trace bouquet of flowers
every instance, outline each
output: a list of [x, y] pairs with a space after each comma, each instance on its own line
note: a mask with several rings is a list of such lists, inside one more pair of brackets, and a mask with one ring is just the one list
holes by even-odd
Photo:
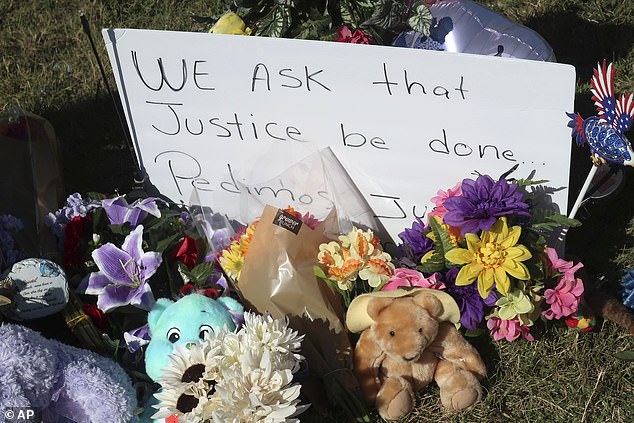
[[327, 241], [327, 235], [337, 224], [337, 217], [332, 210], [325, 220], [319, 221], [310, 213], [303, 214], [290, 207], [283, 209], [266, 206], [258, 221], [243, 230], [221, 254], [219, 262], [234, 284], [244, 303], [261, 312], [269, 312], [275, 318], [288, 318], [291, 326], [305, 336], [302, 346], [302, 353], [306, 358], [308, 374], [305, 384], [310, 402], [323, 407], [326, 394], [331, 404], [341, 407], [352, 420], [369, 421], [368, 412], [361, 396], [359, 387], [351, 371], [352, 361], [352, 347], [343, 323], [344, 308], [340, 298], [325, 284], [319, 284], [313, 272], [319, 245]]
[[420, 219], [399, 235], [402, 241], [394, 275], [382, 289], [414, 286], [446, 290], [456, 301], [461, 311], [461, 324], [469, 333], [478, 333], [487, 328], [495, 340], [505, 339], [511, 342], [519, 337], [532, 341], [531, 327], [540, 316], [548, 320], [573, 319], [577, 325], [577, 313], [583, 297], [583, 282], [575, 274], [583, 266], [560, 259], [555, 249], [547, 247], [546, 234], [563, 225], [573, 226], [579, 223], [543, 206], [544, 189], [540, 185], [543, 181], [493, 179], [485, 174], [474, 179], [466, 179], [446, 191], [440, 191], [432, 200], [437, 207], [430, 213], [427, 225]]
[[363, 44], [375, 44], [405, 46], [435, 50], [442, 50], [445, 36], [454, 26], [439, 23], [433, 16], [429, 8], [437, 0], [413, 1], [394, 1], [376, 0], [356, 1], [348, 0], [332, 3], [326, 1], [294, 2], [267, 0], [256, 1], [227, 1], [226, 6], [231, 10], [218, 17], [207, 17], [193, 16], [196, 21], [206, 24], [213, 23], [208, 32], [218, 33], [306, 39], [314, 39]]
[[193, 343], [177, 349], [170, 357], [170, 365], [165, 368], [160, 382], [164, 389], [154, 395], [160, 402], [154, 407], [160, 410], [152, 418], [164, 418], [176, 415], [178, 422], [269, 422], [294, 422], [300, 420], [292, 418], [304, 411], [308, 406], [299, 404], [300, 385], [296, 379], [303, 358], [299, 353], [303, 337], [288, 327], [287, 319], [274, 319], [269, 315], [263, 316], [246, 312], [244, 326], [236, 333], [224, 329], [214, 333], [207, 339], [199, 343]]
[[88, 348], [116, 353], [122, 351], [132, 353], [133, 363], [142, 363], [142, 352], [139, 348], [148, 343], [147, 313], [158, 297], [176, 297], [194, 291], [213, 297], [225, 293], [226, 283], [203, 239], [199, 236], [191, 215], [187, 209], [169, 205], [161, 199], [142, 197], [129, 201], [127, 196], [109, 197], [91, 192], [86, 199], [76, 193], [69, 196], [64, 206], [48, 216], [48, 224], [58, 237], [64, 267], [69, 278], [69, 284], [82, 299], [73, 294], [66, 310], [66, 319], [69, 326]]
[[394, 274], [394, 266], [391, 255], [384, 251], [377, 236], [370, 229], [364, 230], [354, 227], [348, 234], [339, 236], [339, 241], [331, 241], [320, 245], [317, 258], [319, 263], [323, 268], [315, 265], [314, 270], [315, 275], [326, 282], [343, 297], [346, 309], [354, 297], [363, 293], [375, 290], [381, 290]]

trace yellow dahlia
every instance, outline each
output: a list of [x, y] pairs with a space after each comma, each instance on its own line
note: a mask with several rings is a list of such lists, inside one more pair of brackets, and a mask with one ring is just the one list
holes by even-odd
[[471, 233], [466, 233], [465, 238], [468, 248], [455, 248], [446, 253], [445, 258], [455, 264], [464, 264], [456, 277], [456, 285], [462, 286], [469, 285], [477, 279], [478, 283], [478, 290], [482, 298], [487, 298], [494, 284], [499, 292], [506, 297], [510, 290], [510, 275], [520, 280], [528, 280], [530, 276], [528, 269], [522, 262], [530, 259], [532, 255], [525, 246], [517, 243], [521, 234], [521, 227], [515, 226], [509, 229], [505, 217], [501, 217], [488, 231], [482, 231], [481, 236]]

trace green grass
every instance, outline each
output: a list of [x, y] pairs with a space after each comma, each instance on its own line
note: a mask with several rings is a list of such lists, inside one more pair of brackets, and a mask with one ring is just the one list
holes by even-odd
[[[101, 27], [127, 27], [195, 31], [203, 30], [188, 15], [211, 15], [217, 12], [219, 1], [185, 1], [131, 0], [126, 2], [77, 0], [59, 1], [26, 1], [2, 0], [0, 8], [0, 110], [16, 107], [42, 115], [54, 125], [62, 148], [64, 177], [67, 194], [77, 191], [126, 192], [132, 185], [131, 162], [118, 121], [78, 17], [80, 10], [86, 12], [103, 62], [110, 71], [100, 33]], [[459, 422], [634, 422], [634, 366], [615, 358], [613, 353], [634, 349], [633, 337], [611, 322], [603, 322], [594, 333], [582, 334], [551, 326], [538, 332], [536, 342], [496, 343], [486, 339], [476, 340], [491, 375], [485, 382], [486, 394], [482, 402], [468, 412], [444, 415], [439, 406], [437, 387], [432, 387], [422, 394], [415, 410], [405, 421], [412, 422], [442, 421]], [[594, 113], [588, 89], [592, 67], [604, 57], [618, 67], [617, 92], [634, 91], [634, 1], [627, 0], [482, 0], [483, 4], [536, 30], [551, 44], [560, 62], [575, 65], [578, 77], [576, 110], [586, 116]], [[631, 169], [625, 172], [626, 183], [619, 194], [583, 207], [579, 215], [585, 225], [569, 232], [568, 250], [586, 263], [589, 285], [595, 284], [599, 274], [607, 275], [607, 283], [599, 288], [616, 295], [621, 268], [634, 265], [634, 222], [633, 175]], [[585, 151], [574, 149], [571, 182], [572, 191], [580, 186], [590, 165]], [[321, 417], [309, 412], [306, 421], [339, 421], [338, 415]]]

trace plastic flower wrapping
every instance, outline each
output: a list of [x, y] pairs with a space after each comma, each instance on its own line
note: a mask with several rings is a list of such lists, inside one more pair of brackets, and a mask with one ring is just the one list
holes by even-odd
[[223, 330], [214, 333], [207, 339], [198, 343], [190, 343], [178, 348], [170, 357], [170, 364], [163, 371], [163, 376], [160, 381], [163, 389], [154, 395], [160, 402], [154, 407], [159, 410], [152, 418], [164, 418], [176, 416], [178, 422], [214, 422], [218, 423], [233, 422], [299, 422], [295, 417], [306, 409], [308, 405], [300, 405], [300, 385], [297, 381], [303, 357], [299, 354], [303, 337], [288, 327], [287, 319], [274, 319], [268, 315], [263, 316], [246, 312], [244, 325], [237, 333]]
[[445, 290], [457, 301], [461, 314], [460, 323], [467, 332], [475, 334], [487, 330], [495, 340], [534, 339], [532, 328], [537, 319], [552, 320], [564, 320], [577, 316], [583, 298], [584, 286], [576, 272], [584, 265], [560, 259], [555, 249], [547, 246], [547, 238], [552, 231], [563, 225], [577, 225], [578, 223], [542, 206], [545, 189], [539, 185], [542, 181], [494, 179], [487, 175], [481, 175], [474, 179], [466, 179], [446, 191], [440, 190], [432, 200], [437, 207], [429, 214], [427, 223], [418, 220], [400, 234], [401, 242], [393, 277], [383, 286], [384, 290], [415, 286]]

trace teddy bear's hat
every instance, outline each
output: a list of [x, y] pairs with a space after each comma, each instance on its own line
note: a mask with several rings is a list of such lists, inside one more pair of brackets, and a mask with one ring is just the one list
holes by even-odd
[[370, 327], [373, 322], [372, 318], [367, 314], [367, 307], [370, 300], [374, 298], [390, 298], [411, 297], [423, 292], [436, 296], [438, 300], [442, 303], [443, 309], [441, 315], [437, 317], [439, 321], [448, 321], [457, 324], [460, 319], [460, 312], [457, 304], [453, 298], [445, 292], [440, 290], [425, 288], [403, 289], [399, 288], [394, 290], [374, 292], [357, 296], [351, 303], [346, 314], [346, 324], [349, 330], [354, 333], [358, 333]]

